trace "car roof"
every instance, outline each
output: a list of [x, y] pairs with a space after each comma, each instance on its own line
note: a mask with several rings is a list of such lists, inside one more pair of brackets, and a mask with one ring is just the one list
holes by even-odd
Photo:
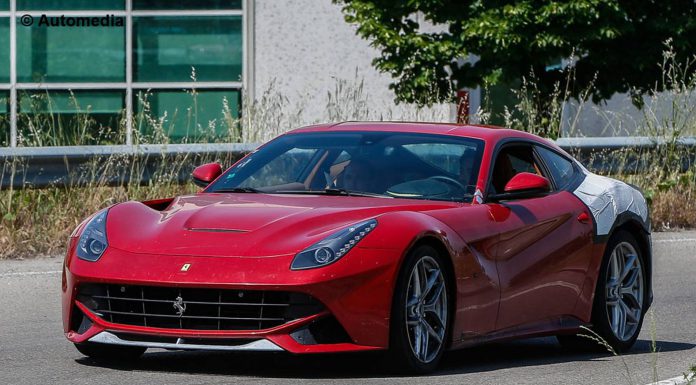
[[549, 144], [556, 148], [556, 146], [553, 142], [532, 134], [517, 130], [485, 125], [475, 125], [447, 123], [417, 122], [347, 122], [324, 124], [320, 124], [299, 128], [291, 131], [288, 133], [318, 132], [374, 131], [436, 134], [476, 138], [489, 142], [496, 142], [505, 138], [516, 138], [534, 140]]

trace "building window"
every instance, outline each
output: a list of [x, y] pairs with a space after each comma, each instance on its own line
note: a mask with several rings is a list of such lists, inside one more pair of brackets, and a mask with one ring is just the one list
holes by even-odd
[[9, 33], [10, 25], [9, 18], [0, 18], [0, 82], [5, 83], [9, 83], [10, 79], [10, 31]]
[[[149, 142], [186, 143], [206, 141], [215, 141], [215, 138], [236, 138], [238, 127], [237, 118], [239, 114], [238, 108], [241, 98], [241, 93], [237, 90], [224, 90], [187, 91], [173, 90], [140, 90], [134, 97], [136, 131], [138, 143]], [[161, 123], [157, 119], [167, 116]]]
[[[0, 146], [100, 145], [113, 144], [215, 142], [232, 140], [239, 136], [239, 118], [246, 52], [244, 25], [246, 0], [0, 0]], [[41, 18], [119, 18], [121, 22], [97, 26], [40, 24]], [[27, 25], [25, 15], [33, 17], [33, 23]]]
[[40, 0], [16, 0], [16, 9], [20, 11], [27, 10], [80, 10], [125, 10], [125, 0]]
[[9, 146], [11, 138], [10, 135], [9, 110], [9, 92], [3, 91], [5, 92], [0, 92], [0, 147], [4, 147]]
[[[191, 81], [193, 76], [200, 81], [240, 81], [242, 73], [242, 18], [237, 16], [229, 17], [134, 17], [134, 63], [133, 80], [139, 82], [180, 81]], [[195, 76], [191, 71], [195, 67]]]
[[125, 91], [74, 91], [52, 90], [50, 91], [20, 91], [18, 97], [19, 101], [18, 120], [18, 145], [48, 146], [68, 144], [81, 145], [95, 145], [122, 144], [125, 138], [121, 129], [125, 116], [124, 111]]
[[35, 23], [32, 27], [17, 26], [17, 82], [28, 83], [46, 83], [125, 82], [125, 27], [52, 27], [40, 26]]
[[133, 9], [138, 10], [162, 10], [191, 9], [215, 9], [242, 10], [242, 0], [133, 0]]

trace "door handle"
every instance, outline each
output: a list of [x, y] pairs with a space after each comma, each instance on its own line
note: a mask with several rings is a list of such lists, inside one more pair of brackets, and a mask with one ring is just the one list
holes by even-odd
[[582, 213], [578, 215], [577, 219], [579, 222], [584, 224], [589, 223], [590, 219], [588, 214], [586, 212], [582, 212]]

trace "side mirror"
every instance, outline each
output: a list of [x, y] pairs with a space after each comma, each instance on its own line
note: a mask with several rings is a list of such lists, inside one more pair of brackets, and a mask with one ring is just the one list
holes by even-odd
[[550, 192], [551, 188], [549, 180], [542, 176], [527, 172], [522, 172], [513, 176], [507, 183], [504, 188], [504, 193], [494, 195], [489, 197], [489, 199], [497, 201], [501, 200], [529, 198], [541, 195]]
[[545, 193], [550, 191], [550, 184], [548, 179], [539, 175], [527, 172], [523, 172], [515, 175], [511, 179], [505, 186], [504, 189], [505, 193], [513, 193], [528, 192]]
[[200, 187], [204, 188], [210, 184], [214, 180], [221, 175], [222, 171], [222, 166], [218, 163], [209, 163], [197, 167], [193, 170], [192, 175], [192, 179], [195, 184]]

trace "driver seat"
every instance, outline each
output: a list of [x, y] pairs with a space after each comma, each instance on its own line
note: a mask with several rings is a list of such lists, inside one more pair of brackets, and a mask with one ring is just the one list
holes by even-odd
[[512, 165], [510, 158], [506, 152], [501, 152], [500, 156], [496, 160], [492, 176], [492, 180], [491, 183], [494, 189], [493, 193], [502, 193], [507, 183], [516, 173], [516, 172]]

